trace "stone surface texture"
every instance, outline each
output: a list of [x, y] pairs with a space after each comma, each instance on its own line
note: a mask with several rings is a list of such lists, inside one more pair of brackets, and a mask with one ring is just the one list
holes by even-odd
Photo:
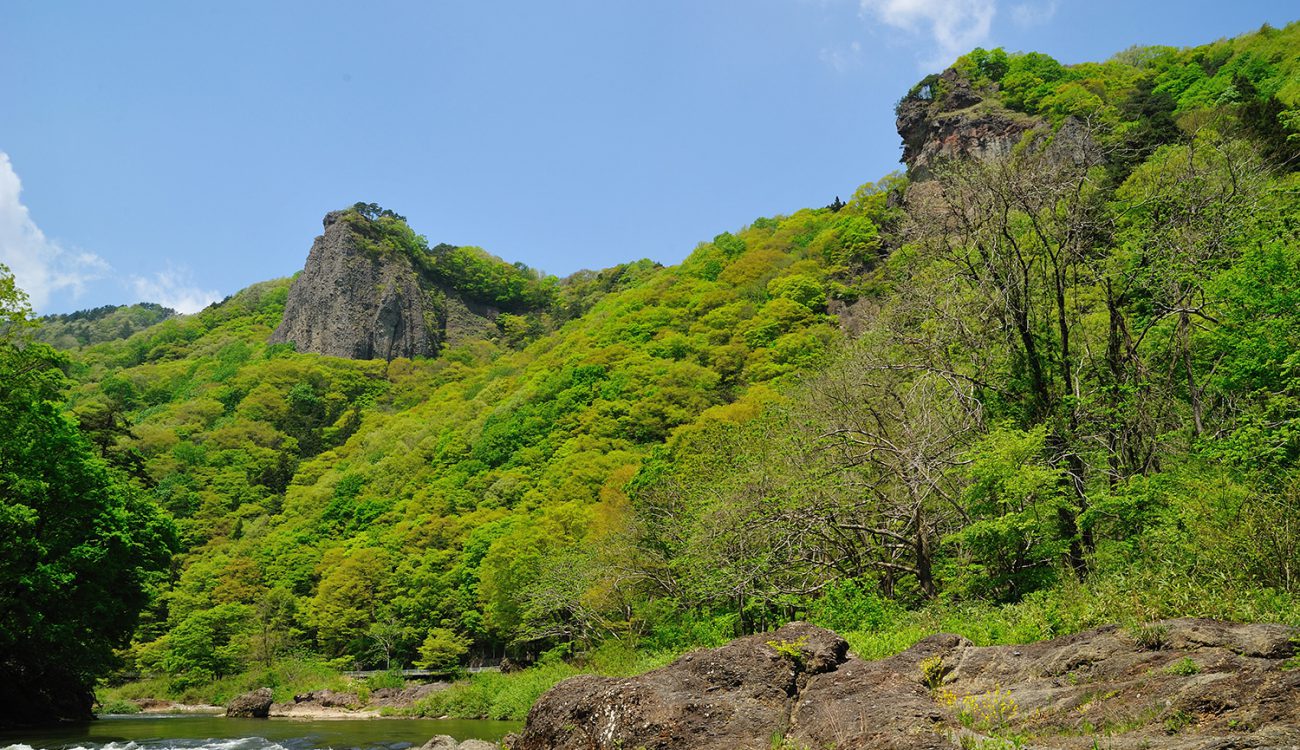
[[494, 335], [498, 309], [462, 297], [424, 278], [409, 257], [396, 252], [377, 252], [366, 247], [342, 212], [332, 212], [324, 218], [324, 233], [314, 240], [304, 268], [290, 287], [282, 320], [270, 339], [271, 343], [294, 343], [298, 351], [354, 359], [385, 359], [437, 356], [442, 347], [464, 339]]
[[227, 717], [252, 718], [268, 718], [273, 699], [271, 688], [264, 687], [239, 696], [231, 700], [227, 706], [226, 713]]
[[913, 92], [898, 104], [896, 126], [904, 145], [903, 160], [908, 167], [908, 175], [915, 182], [930, 177], [935, 166], [945, 160], [972, 158], [983, 159], [1009, 154], [1025, 132], [1042, 124], [1038, 119], [1008, 109], [996, 101], [974, 90], [962, 75], [949, 68], [925, 92]]
[[537, 701], [521, 734], [506, 743], [514, 750], [598, 750], [641, 747], [646, 750], [803, 749], [1058, 748], [1076, 750], [1279, 748], [1300, 749], [1300, 671], [1294, 664], [1299, 630], [1282, 626], [1180, 618], [1133, 630], [1110, 626], [1044, 642], [1018, 646], [976, 647], [957, 635], [935, 634], [894, 657], [868, 662], [849, 654], [844, 640], [832, 632], [801, 623], [684, 656], [669, 666], [631, 679], [576, 677], [561, 683]]

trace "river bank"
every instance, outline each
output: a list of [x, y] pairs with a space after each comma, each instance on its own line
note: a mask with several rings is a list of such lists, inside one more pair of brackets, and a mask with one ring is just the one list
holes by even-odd
[[392, 718], [379, 721], [369, 718], [303, 718], [239, 719], [216, 715], [141, 714], [127, 716], [110, 716], [91, 722], [0, 733], [0, 750], [55, 750], [59, 748], [90, 750], [313, 750], [329, 748], [356, 748], [360, 750], [402, 750], [421, 747], [433, 737], [446, 734], [460, 741], [474, 739], [496, 742], [508, 733], [521, 729], [518, 722]]

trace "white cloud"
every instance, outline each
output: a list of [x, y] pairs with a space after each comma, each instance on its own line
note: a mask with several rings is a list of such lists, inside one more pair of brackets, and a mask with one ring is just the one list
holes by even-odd
[[20, 200], [21, 182], [6, 153], [0, 151], [0, 262], [9, 267], [19, 288], [28, 294], [32, 309], [39, 314], [45, 312], [53, 299], [58, 296], [61, 308], [74, 303], [92, 282], [103, 282], [113, 286], [129, 288], [136, 301], [159, 303], [183, 313], [193, 313], [222, 297], [218, 292], [202, 289], [194, 283], [188, 269], [169, 267], [148, 277], [135, 275], [123, 279], [108, 262], [93, 253], [68, 249], [47, 237], [31, 218], [28, 209]]
[[189, 314], [199, 311], [211, 303], [220, 299], [221, 295], [216, 290], [203, 290], [193, 283], [192, 276], [188, 270], [169, 267], [167, 270], [156, 272], [151, 278], [132, 275], [130, 283], [138, 302], [155, 302], [184, 314]]
[[995, 0], [859, 0], [862, 11], [887, 25], [914, 35], [928, 35], [935, 47], [933, 57], [923, 57], [921, 66], [932, 69], [948, 65], [960, 55], [986, 42], [997, 10]]
[[824, 48], [820, 51], [819, 56], [822, 62], [837, 71], [842, 73], [857, 67], [862, 64], [862, 51], [861, 44], [857, 41], [853, 41], [847, 47], [831, 48]]
[[112, 271], [107, 261], [92, 253], [66, 249], [46, 236], [30, 217], [28, 209], [20, 200], [21, 182], [6, 153], [0, 151], [0, 261], [10, 268], [18, 286], [28, 294], [33, 309], [39, 313], [57, 292], [69, 289], [74, 300], [82, 293], [87, 283], [104, 277]]
[[1026, 2], [1012, 6], [1010, 10], [1011, 18], [1016, 25], [1022, 28], [1027, 28], [1042, 25], [1048, 22], [1054, 17], [1058, 5], [1057, 0], [1049, 0], [1041, 3]]

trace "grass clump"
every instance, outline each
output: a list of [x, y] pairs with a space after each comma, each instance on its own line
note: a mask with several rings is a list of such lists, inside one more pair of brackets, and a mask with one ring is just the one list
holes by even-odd
[[478, 673], [418, 702], [412, 711], [414, 715], [427, 717], [480, 718], [503, 720], [523, 720], [534, 702], [545, 692], [562, 680], [581, 673], [575, 666], [562, 662], [537, 666], [511, 674], [491, 672]]
[[919, 668], [921, 672], [921, 681], [929, 690], [933, 691], [939, 688], [946, 672], [942, 655], [935, 655], [922, 660], [919, 664]]
[[765, 643], [780, 656], [788, 660], [801, 669], [805, 666], [806, 658], [805, 648], [807, 644], [806, 636], [793, 641], [779, 640], [770, 640]]
[[1168, 628], [1159, 624], [1139, 624], [1129, 628], [1129, 633], [1138, 647], [1147, 650], [1162, 650], [1168, 645], [1169, 635]]
[[1165, 672], [1172, 675], [1183, 676], [1190, 676], [1200, 673], [1201, 668], [1194, 660], [1189, 657], [1186, 657], [1173, 663], [1166, 667]]
[[618, 677], [639, 674], [664, 665], [677, 656], [677, 651], [641, 652], [619, 641], [610, 641], [569, 663], [556, 658], [544, 658], [538, 665], [514, 673], [484, 672], [475, 674], [419, 701], [409, 713], [413, 715], [427, 717], [478, 718], [521, 721], [526, 718], [528, 711], [541, 695], [564, 679], [581, 674], [592, 674]]
[[133, 702], [119, 698], [110, 700], [101, 704], [96, 714], [99, 715], [111, 715], [136, 714], [141, 712], [141, 708]]

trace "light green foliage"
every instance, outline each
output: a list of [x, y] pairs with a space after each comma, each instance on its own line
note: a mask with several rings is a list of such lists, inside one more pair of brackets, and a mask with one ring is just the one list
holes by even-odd
[[773, 298], [787, 299], [813, 311], [823, 310], [826, 303], [826, 294], [821, 283], [815, 278], [806, 274], [797, 274], [773, 279], [768, 285], [768, 294]]
[[802, 637], [793, 641], [779, 640], [767, 641], [767, 645], [771, 648], [780, 656], [800, 668], [804, 666], [807, 659], [806, 649], [807, 637]]
[[419, 658], [416, 662], [417, 667], [438, 672], [453, 672], [458, 668], [472, 641], [448, 628], [439, 627], [430, 630], [419, 648]]
[[271, 665], [258, 667], [204, 684], [199, 684], [182, 689], [173, 689], [166, 678], [148, 679], [119, 685], [101, 686], [98, 692], [98, 700], [103, 704], [119, 701], [170, 695], [183, 703], [221, 705], [240, 695], [262, 687], [271, 687], [275, 702], [291, 702], [295, 695], [315, 690], [328, 689], [342, 692], [357, 691], [359, 686], [318, 658], [299, 654], [278, 659]]
[[1050, 584], [1058, 573], [1054, 563], [1067, 550], [1056, 524], [1059, 509], [1069, 501], [1063, 492], [1063, 472], [1044, 461], [1046, 432], [1043, 426], [1030, 431], [1003, 428], [992, 431], [970, 449], [963, 472], [969, 479], [965, 494], [966, 511], [972, 520], [945, 540], [956, 547], [959, 576], [953, 587], [968, 595], [1000, 601], [1015, 601], [1032, 591]]
[[1186, 657], [1173, 663], [1168, 666], [1165, 671], [1172, 675], [1183, 676], [1188, 676], [1198, 674], [1201, 670], [1200, 666], [1190, 657]]
[[308, 622], [314, 626], [319, 644], [327, 656], [360, 655], [364, 653], [367, 630], [376, 619], [376, 610], [387, 597], [391, 565], [388, 555], [382, 550], [368, 547], [349, 551], [337, 548], [327, 551], [319, 564], [322, 574], [317, 591], [308, 608]]
[[1057, 90], [1057, 85], [1068, 76], [1067, 70], [1056, 60], [1042, 53], [1032, 52], [1011, 57], [1007, 65], [1007, 72], [1001, 79], [1003, 95], [1009, 107], [1025, 111], [1035, 111], [1044, 100]]
[[1010, 58], [1003, 48], [988, 50], [977, 48], [959, 58], [952, 67], [964, 73], [973, 81], [979, 83], [1000, 83], [1010, 70]]
[[139, 303], [127, 306], [107, 306], [66, 314], [46, 316], [39, 319], [39, 325], [34, 331], [34, 337], [58, 349], [68, 350], [94, 345], [110, 341], [127, 339], [135, 333], [176, 315], [175, 311], [154, 303]]
[[[574, 637], [590, 642], [646, 627], [633, 607], [634, 588], [607, 584], [606, 566], [628, 564], [631, 508], [622, 489], [647, 451], [710, 412], [741, 399], [752, 383], [784, 379], [823, 356], [837, 334], [825, 311], [824, 256], [809, 243], [840, 218], [828, 211], [801, 212], [713, 238], [680, 270], [642, 262], [553, 283], [471, 248], [429, 247], [399, 216], [367, 204], [343, 214], [371, 252], [404, 254], [439, 282], [504, 308], [496, 341], [469, 341], [430, 361], [359, 362], [295, 353], [290, 346], [264, 344], [283, 310], [287, 281], [260, 284], [194, 316], [166, 321], [125, 338], [88, 347], [79, 356], [78, 412], [86, 423], [102, 424], [102, 449], [134, 467], [158, 502], [177, 516], [185, 546], [176, 582], [156, 595], [130, 655], [139, 666], [167, 673], [176, 691], [193, 691], [198, 680], [273, 662], [296, 647], [363, 665], [410, 664], [419, 658], [420, 639], [432, 622], [455, 622], [477, 649], [531, 649]], [[229, 634], [206, 614], [246, 607], [250, 628]], [[216, 645], [206, 664], [188, 646], [199, 631], [213, 631]], [[717, 267], [702, 275], [691, 270], [697, 260]], [[582, 551], [604, 538], [599, 556]]]
[[393, 689], [400, 690], [406, 687], [407, 683], [401, 671], [391, 670], [366, 678], [366, 684], [370, 691], [385, 689]]
[[513, 674], [480, 673], [445, 690], [436, 692], [415, 705], [414, 715], [434, 717], [444, 716], [522, 721], [537, 698], [563, 679], [579, 674], [580, 670], [562, 661]]
[[211, 608], [192, 612], [175, 624], [158, 644], [157, 662], [152, 664], [147, 655], [141, 659], [145, 666], [156, 667], [171, 676], [172, 689], [181, 690], [239, 672], [246, 656], [246, 642], [243, 637], [251, 631], [251, 606], [228, 603]]
[[140, 706], [135, 703], [126, 700], [118, 699], [114, 699], [102, 704], [97, 708], [96, 715], [115, 715], [136, 714], [141, 712]]
[[873, 632], [886, 630], [894, 626], [902, 613], [901, 607], [894, 601], [882, 596], [871, 588], [869, 582], [858, 579], [848, 579], [833, 582], [827, 586], [809, 608], [809, 621], [837, 632]]

